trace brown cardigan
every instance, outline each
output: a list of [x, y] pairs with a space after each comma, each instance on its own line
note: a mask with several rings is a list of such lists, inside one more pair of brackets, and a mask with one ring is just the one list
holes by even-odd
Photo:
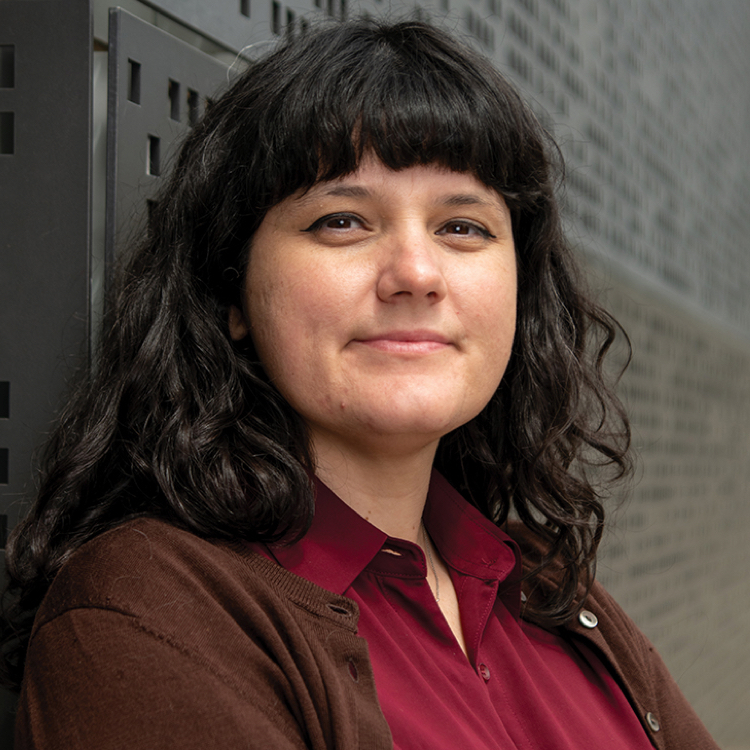
[[[239, 748], [285, 750], [306, 748], [347, 750], [392, 748], [390, 733], [378, 703], [366, 642], [357, 636], [357, 607], [353, 601], [326, 591], [244, 548], [241, 543], [212, 543], [156, 520], [139, 519], [107, 532], [78, 550], [57, 576], [37, 616], [29, 651], [16, 728], [16, 749], [74, 750]], [[718, 748], [685, 700], [651, 645], [601, 587], [596, 586], [584, 605], [599, 621], [593, 628], [574, 620], [567, 629], [571, 639], [581, 638], [594, 647], [619, 680], [655, 746], [661, 750], [701, 750]]]

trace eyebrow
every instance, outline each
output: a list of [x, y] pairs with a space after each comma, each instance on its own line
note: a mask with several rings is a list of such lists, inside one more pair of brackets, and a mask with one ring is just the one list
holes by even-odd
[[456, 194], [447, 197], [446, 199], [442, 201], [442, 204], [448, 206], [458, 206], [481, 205], [493, 208], [498, 207], [493, 202], [475, 194]]
[[[492, 208], [497, 208], [496, 204], [487, 199], [475, 194], [452, 194], [436, 202], [440, 205], [451, 206], [463, 206], [480, 205]], [[365, 198], [372, 196], [371, 191], [366, 187], [354, 185], [333, 185], [326, 188], [321, 194], [325, 196]]]
[[354, 185], [331, 185], [320, 193], [325, 196], [344, 197], [353, 197], [362, 198], [371, 196], [371, 191], [365, 187]]

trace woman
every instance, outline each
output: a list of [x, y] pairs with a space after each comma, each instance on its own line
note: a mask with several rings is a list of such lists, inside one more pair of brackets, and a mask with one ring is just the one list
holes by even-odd
[[647, 748], [716, 748], [643, 636], [592, 579], [607, 483], [627, 473], [628, 423], [603, 378], [602, 361], [615, 335], [616, 323], [582, 295], [561, 230], [554, 190], [556, 149], [514, 90], [486, 61], [428, 25], [358, 22], [318, 29], [259, 60], [213, 107], [187, 140], [150, 223], [149, 235], [121, 275], [95, 371], [80, 385], [47, 450], [44, 479], [36, 506], [14, 536], [8, 564], [17, 607], [6, 619], [8, 675], [22, 683], [16, 748], [200, 747], [299, 748]]

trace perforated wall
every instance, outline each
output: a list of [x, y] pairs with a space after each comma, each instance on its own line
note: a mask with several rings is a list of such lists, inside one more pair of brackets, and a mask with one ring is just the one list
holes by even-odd
[[723, 747], [750, 748], [750, 672], [750, 586], [746, 574], [750, 536], [750, 336], [750, 217], [745, 208], [750, 197], [750, 155], [745, 140], [750, 124], [750, 92], [744, 71], [750, 69], [750, 6], [741, 2], [668, 3], [649, 0], [503, 0], [500, 10], [506, 32], [494, 58], [535, 102], [541, 117], [555, 131], [567, 159], [567, 214], [572, 236], [594, 267], [606, 266], [602, 284], [611, 288], [607, 302], [633, 338], [634, 360], [621, 386], [634, 423], [639, 472], [630, 502], [619, 512], [604, 551], [599, 576], [655, 643], [698, 712]]
[[745, 206], [750, 198], [750, 156], [744, 139], [750, 124], [750, 91], [743, 71], [750, 69], [750, 49], [744, 40], [750, 29], [750, 7], [743, 3], [622, 1], [503, 0], [500, 10], [506, 33], [494, 57], [536, 103], [540, 115], [561, 141], [568, 165], [567, 214], [572, 236], [597, 269], [604, 263], [608, 303], [633, 338], [634, 359], [621, 387], [632, 417], [640, 463], [632, 498], [618, 514], [604, 550], [599, 577], [655, 643], [698, 712], [723, 747], [750, 748], [750, 673], [750, 586], [746, 574], [750, 536], [750, 337], [750, 224]]
[[108, 264], [112, 262], [119, 247], [128, 244], [143, 231], [150, 203], [161, 183], [160, 178], [168, 173], [177, 143], [202, 115], [213, 97], [227, 86], [232, 74], [225, 64], [120, 9], [113, 9], [110, 14], [107, 131], [107, 203], [105, 257]]
[[740, 0], [726, 0], [719, 5], [703, 0], [681, 4], [640, 0], [503, 0], [503, 20], [508, 31], [496, 58], [538, 102], [563, 144], [569, 167], [569, 195], [581, 235], [596, 251], [611, 255], [710, 311], [746, 336], [750, 325], [750, 299], [745, 290], [750, 271], [748, 244], [750, 216], [742, 207], [748, 200], [750, 169], [746, 140], [750, 95], [746, 80], [750, 51], [744, 36], [750, 26], [750, 6]]
[[610, 309], [625, 323], [635, 343], [635, 356], [620, 388], [632, 419], [640, 470], [631, 497], [613, 517], [597, 576], [652, 639], [698, 713], [724, 747], [747, 747], [750, 730], [747, 714], [750, 692], [747, 664], [750, 659], [750, 578], [746, 573], [750, 559], [750, 513], [748, 506], [750, 476], [750, 350], [744, 341], [724, 334], [688, 313], [629, 285], [615, 285], [606, 296]]

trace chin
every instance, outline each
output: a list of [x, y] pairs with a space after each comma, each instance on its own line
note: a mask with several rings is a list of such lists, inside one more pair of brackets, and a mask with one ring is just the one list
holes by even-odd
[[445, 435], [469, 421], [474, 417], [474, 413], [469, 414], [459, 413], [441, 414], [435, 410], [414, 408], [416, 404], [412, 403], [409, 408], [399, 409], [390, 408], [387, 412], [376, 415], [370, 415], [363, 420], [363, 424], [367, 433], [391, 438], [407, 440], [411, 438], [417, 442], [429, 442], [436, 441]]

